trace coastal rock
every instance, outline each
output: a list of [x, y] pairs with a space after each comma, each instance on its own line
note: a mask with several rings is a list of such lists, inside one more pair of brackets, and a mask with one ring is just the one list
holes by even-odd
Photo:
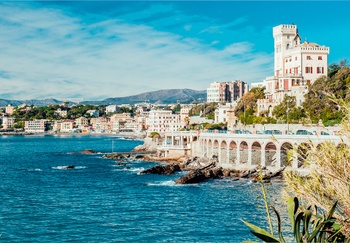
[[162, 165], [155, 166], [151, 168], [141, 171], [140, 174], [163, 174], [167, 175], [172, 174], [177, 171], [180, 171], [180, 166], [176, 164], [168, 164], [170, 165], [166, 165], [162, 166]]
[[202, 182], [207, 179], [206, 175], [200, 170], [199, 170], [190, 171], [190, 172], [184, 176], [180, 178], [175, 181], [176, 184], [191, 184], [198, 183]]
[[96, 154], [97, 152], [91, 149], [88, 149], [81, 151], [81, 154]]

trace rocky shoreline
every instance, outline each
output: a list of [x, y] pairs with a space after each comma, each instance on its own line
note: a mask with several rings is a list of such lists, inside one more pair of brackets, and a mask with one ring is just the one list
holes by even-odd
[[103, 158], [112, 159], [116, 161], [116, 166], [126, 166], [126, 159], [152, 161], [167, 162], [167, 165], [157, 165], [145, 170], [141, 171], [140, 174], [157, 174], [168, 175], [173, 174], [178, 171], [188, 171], [188, 173], [174, 182], [177, 184], [187, 184], [200, 183], [212, 179], [219, 179], [226, 178], [235, 181], [243, 178], [252, 180], [252, 182], [259, 182], [268, 183], [272, 180], [277, 181], [283, 181], [283, 168], [276, 170], [271, 170], [265, 167], [258, 167], [251, 169], [226, 169], [218, 166], [218, 160], [215, 156], [211, 159], [195, 157], [186, 159], [182, 158], [164, 160], [164, 158], [158, 158], [154, 152], [145, 152], [133, 151], [135, 152], [109, 154], [103, 155]]

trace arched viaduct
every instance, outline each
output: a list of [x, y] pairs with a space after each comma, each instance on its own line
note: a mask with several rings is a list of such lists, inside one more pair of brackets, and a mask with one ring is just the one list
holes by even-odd
[[[184, 132], [174, 132], [166, 134], [166, 138], [167, 146], [163, 147], [169, 149], [187, 149], [187, 155], [210, 158], [214, 156], [218, 156], [219, 165], [225, 168], [238, 168], [242, 167], [249, 168], [260, 164], [264, 166], [269, 166], [277, 168], [290, 165], [294, 168], [298, 168], [301, 164], [303, 159], [303, 154], [306, 154], [311, 144], [317, 146], [327, 141], [332, 141], [338, 145], [345, 142], [338, 136], [297, 135], [277, 135], [255, 134], [239, 134], [207, 132], [194, 133]], [[294, 151], [290, 152], [293, 147], [298, 148], [298, 156]], [[176, 137], [176, 147], [173, 142]], [[170, 145], [168, 141], [172, 141]]]

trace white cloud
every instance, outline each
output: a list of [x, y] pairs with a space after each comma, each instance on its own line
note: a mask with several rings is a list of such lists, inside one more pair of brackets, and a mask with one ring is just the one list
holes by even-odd
[[[117, 20], [113, 19], [97, 22], [91, 24], [62, 10], [39, 7], [35, 5], [0, 3], [0, 46], [2, 47], [0, 63], [0, 73], [6, 73], [0, 77], [0, 98], [24, 99], [50, 97], [82, 97], [86, 99], [101, 99], [109, 97], [132, 95], [143, 92], [161, 89], [180, 88], [205, 89], [212, 81], [223, 81], [239, 79], [249, 82], [261, 81], [264, 77], [270, 75], [270, 70], [265, 68], [272, 62], [272, 57], [263, 53], [253, 53], [252, 46], [249, 42], [239, 43], [234, 43], [221, 50], [217, 50], [213, 46], [205, 45], [198, 40], [185, 37], [167, 32], [157, 31], [152, 26], [131, 24], [121, 19]], [[162, 11], [170, 11], [164, 7]]]

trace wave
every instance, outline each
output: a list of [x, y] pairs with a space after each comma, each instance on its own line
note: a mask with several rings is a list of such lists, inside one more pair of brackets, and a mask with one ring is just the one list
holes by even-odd
[[174, 181], [170, 180], [168, 181], [157, 182], [151, 183], [147, 183], [147, 186], [177, 186], [177, 185]]
[[39, 172], [43, 170], [39, 168], [34, 168], [36, 169], [30, 169], [27, 171], [34, 172]]
[[84, 166], [75, 166], [72, 168], [71, 168], [68, 166], [55, 166], [57, 167], [52, 167], [52, 169], [61, 170], [77, 169], [84, 169], [88, 167]]

